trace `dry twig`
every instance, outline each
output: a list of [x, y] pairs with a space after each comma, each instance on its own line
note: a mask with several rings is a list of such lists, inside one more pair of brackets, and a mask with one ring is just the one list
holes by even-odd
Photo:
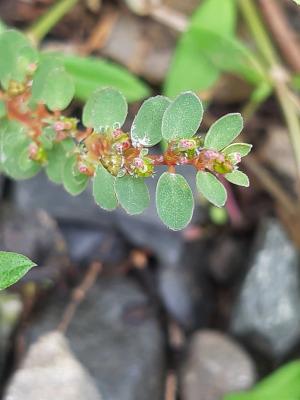
[[98, 276], [102, 270], [102, 264], [99, 262], [93, 262], [90, 266], [85, 277], [84, 278], [81, 284], [72, 291], [71, 300], [67, 306], [64, 313], [61, 321], [57, 329], [63, 333], [65, 333], [78, 307], [85, 298], [87, 293], [94, 284]]

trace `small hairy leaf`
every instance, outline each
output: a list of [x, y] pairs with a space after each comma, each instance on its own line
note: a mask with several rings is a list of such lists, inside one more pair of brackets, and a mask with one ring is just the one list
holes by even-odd
[[218, 207], [222, 207], [226, 203], [227, 197], [227, 193], [225, 188], [221, 182], [210, 172], [206, 172], [198, 171], [196, 178], [196, 182], [198, 191], [208, 200], [213, 204]]
[[25, 275], [32, 267], [36, 266], [36, 264], [26, 257], [22, 255], [11, 252], [0, 251], [0, 291], [10, 286], [15, 283]]
[[82, 120], [84, 125], [87, 127], [91, 127], [98, 131], [107, 127], [121, 127], [126, 119], [128, 108], [127, 103], [123, 95], [118, 91], [112, 88], [106, 88], [104, 89], [97, 89], [90, 97], [84, 107]]
[[126, 211], [129, 214], [133, 215], [142, 213], [149, 205], [150, 200], [149, 191], [147, 186], [143, 178], [137, 178], [128, 175], [116, 179], [115, 184], [115, 189], [118, 200], [121, 205]]
[[252, 146], [251, 144], [243, 143], [235, 143], [231, 144], [223, 149], [222, 153], [226, 155], [232, 154], [235, 153], [239, 153], [241, 157], [243, 157], [249, 154], [252, 148]]
[[2, 133], [0, 137], [0, 158], [3, 171], [9, 176], [14, 179], [19, 180], [31, 178], [39, 172], [40, 168], [39, 164], [33, 161], [28, 158], [28, 148], [30, 141], [26, 134], [26, 129], [23, 125], [16, 121], [9, 121], [4, 124]]
[[225, 175], [225, 177], [228, 181], [232, 183], [240, 186], [249, 187], [249, 179], [247, 175], [241, 171], [237, 170], [235, 171], [234, 171]]
[[95, 89], [100, 87], [104, 88], [109, 86], [121, 91], [129, 102], [134, 102], [142, 99], [146, 97], [150, 94], [150, 89], [147, 85], [130, 73], [123, 67], [101, 58], [95, 57], [83, 57], [66, 55], [60, 54], [67, 71], [73, 78], [75, 85], [75, 96], [82, 101], [87, 101]]
[[64, 187], [71, 195], [78, 195], [84, 191], [88, 183], [88, 177], [84, 174], [80, 173], [77, 168], [77, 158], [75, 154], [67, 159], [63, 168], [62, 178]]
[[5, 116], [7, 112], [6, 109], [5, 104], [1, 99], [0, 101], [0, 119], [4, 117]]
[[161, 175], [157, 184], [156, 195], [156, 204], [158, 215], [166, 226], [173, 230], [180, 230], [187, 226], [192, 217], [194, 206], [194, 201], [191, 189], [185, 178], [182, 175], [166, 172]]
[[211, 126], [205, 138], [204, 145], [207, 148], [217, 150], [221, 150], [225, 147], [229, 145], [241, 132], [243, 128], [243, 120], [241, 114], [237, 113], [232, 113], [224, 116], [219, 119], [213, 124]]
[[191, 92], [186, 92], [179, 95], [168, 107], [163, 115], [162, 124], [162, 135], [165, 140], [169, 141], [184, 138], [189, 138], [193, 136], [199, 128], [203, 115], [203, 107], [201, 102], [197, 95]]
[[28, 73], [29, 65], [38, 61], [38, 53], [31, 45], [27, 37], [18, 31], [12, 30], [6, 30], [0, 34], [0, 52], [1, 56], [0, 69], [0, 81], [6, 89], [10, 80], [14, 80], [19, 82], [23, 82]]
[[133, 141], [141, 145], [146, 146], [153, 146], [158, 143], [162, 140], [162, 121], [164, 113], [170, 103], [170, 100], [163, 96], [157, 96], [147, 100], [143, 103], [136, 116], [133, 122], [131, 130], [131, 136]]
[[45, 150], [51, 150], [53, 147], [54, 143], [53, 143], [56, 136], [56, 132], [55, 131], [52, 127], [48, 126], [44, 128], [43, 128], [42, 132], [39, 138]]
[[102, 208], [109, 211], [113, 210], [117, 207], [118, 203], [115, 191], [115, 182], [116, 178], [109, 173], [100, 163], [96, 170], [96, 172], [93, 181], [93, 195], [96, 203]]
[[71, 150], [74, 146], [72, 139], [67, 139], [62, 142], [54, 144], [51, 150], [47, 152], [48, 159], [48, 163], [46, 167], [46, 173], [49, 179], [53, 182], [57, 184], [63, 183], [63, 170], [65, 163], [67, 159], [67, 152]]
[[75, 88], [73, 80], [66, 72], [61, 60], [56, 57], [47, 55], [42, 58], [36, 73], [34, 76], [32, 87], [32, 99], [37, 102], [42, 102], [46, 104], [50, 110], [63, 110], [70, 104], [75, 92]]

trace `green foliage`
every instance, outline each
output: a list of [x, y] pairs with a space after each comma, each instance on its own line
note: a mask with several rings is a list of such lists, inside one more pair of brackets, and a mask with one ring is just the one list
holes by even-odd
[[121, 206], [125, 209], [127, 213], [133, 215], [142, 213], [149, 205], [150, 200], [149, 191], [145, 182], [143, 178], [139, 178], [128, 176], [122, 176], [124, 177], [117, 178], [115, 182], [115, 189], [118, 200]]
[[300, 5], [300, 0], [292, 0], [298, 5]]
[[26, 153], [30, 142], [29, 138], [26, 135], [26, 131], [23, 125], [22, 125], [16, 121], [10, 121], [1, 124], [0, 133], [0, 159], [1, 169], [9, 176], [17, 180], [27, 179], [32, 177], [40, 170], [40, 166], [36, 162], [29, 160]]
[[150, 88], [140, 80], [130, 73], [124, 68], [118, 65], [103, 59], [94, 57], [85, 57], [65, 55], [61, 54], [60, 56], [64, 64], [67, 71], [72, 77], [75, 84], [75, 97], [83, 101], [87, 101], [94, 91], [96, 87], [101, 88], [107, 87], [109, 86], [121, 91], [129, 102], [134, 102], [147, 97], [150, 93]]
[[244, 392], [226, 395], [222, 400], [298, 400], [300, 397], [300, 361], [292, 361], [277, 370], [257, 384], [254, 388], [246, 392]]
[[179, 40], [167, 77], [165, 85], [165, 93], [169, 96], [174, 96], [184, 90], [204, 91], [212, 87], [218, 80], [222, 72], [229, 72], [241, 76], [252, 84], [257, 85], [265, 80], [264, 73], [259, 63], [254, 55], [237, 39], [233, 35], [235, 30], [236, 10], [236, 2], [233, 0], [205, 0], [199, 7], [193, 16], [188, 28]]
[[197, 188], [200, 193], [209, 201], [213, 204], [218, 207], [223, 207], [227, 199], [227, 195], [225, 187], [223, 185], [212, 173], [208, 172], [198, 171], [196, 178]]
[[96, 203], [102, 208], [109, 211], [113, 210], [118, 206], [118, 202], [115, 191], [115, 182], [116, 178], [109, 173], [100, 163], [96, 170], [93, 182], [93, 195]]
[[7, 29], [3, 21], [1, 19], [0, 21], [0, 34], [6, 30]]
[[31, 45], [28, 39], [23, 35], [17, 31], [13, 30], [8, 30], [1, 33], [0, 38], [0, 52], [1, 56], [0, 69], [0, 79], [1, 85], [6, 89], [11, 79], [18, 82], [23, 82], [25, 78], [30, 70], [30, 65], [36, 63], [38, 60], [38, 53]]
[[162, 120], [166, 110], [170, 103], [169, 99], [163, 96], [156, 96], [145, 101], [139, 110], [133, 122], [131, 130], [131, 136], [134, 142], [138, 143], [144, 146], [153, 146], [158, 143], [162, 140]]
[[157, 211], [159, 216], [166, 226], [173, 230], [180, 230], [187, 226], [192, 217], [194, 206], [194, 201], [191, 189], [184, 177], [178, 174], [166, 172], [159, 178], [156, 191], [156, 201]]
[[84, 107], [82, 119], [85, 126], [93, 128], [99, 132], [108, 127], [121, 127], [126, 119], [128, 108], [127, 103], [123, 95], [117, 90], [110, 88], [103, 89], [97, 89], [90, 97]]
[[241, 171], [237, 170], [234, 171], [225, 175], [225, 178], [230, 182], [236, 185], [247, 187], [249, 187], [249, 179], [247, 175]]
[[74, 95], [75, 89], [74, 84], [72, 79], [66, 71], [61, 60], [52, 56], [43, 57], [43, 58], [34, 77], [32, 87], [32, 97], [33, 101], [45, 103], [50, 110], [63, 110], [69, 105]]
[[69, 157], [64, 164], [62, 174], [62, 179], [64, 187], [71, 195], [78, 195], [84, 191], [88, 183], [88, 178], [85, 174], [80, 173], [77, 167], [77, 155], [72, 155], [74, 156]]
[[6, 113], [6, 109], [5, 104], [4, 102], [0, 100], [0, 119], [4, 117], [5, 117]]
[[251, 144], [243, 143], [235, 143], [231, 144], [222, 150], [223, 154], [228, 155], [235, 153], [239, 153], [241, 157], [243, 157], [249, 154], [252, 148], [252, 146]]
[[183, 138], [189, 138], [193, 136], [199, 128], [203, 115], [203, 107], [201, 102], [195, 94], [191, 92], [186, 92], [177, 96], [177, 97], [168, 107], [163, 115], [162, 124], [162, 135], [164, 139], [168, 141]]
[[55, 143], [52, 148], [47, 154], [48, 158], [48, 162], [46, 166], [46, 173], [49, 179], [53, 182], [57, 184], [63, 183], [63, 172], [64, 166], [68, 158], [68, 152], [71, 151], [74, 145], [72, 140], [66, 140], [59, 143]]
[[36, 266], [36, 264], [26, 257], [22, 255], [11, 252], [0, 251], [0, 291], [12, 285], [22, 278], [32, 267]]
[[[220, 207], [226, 202], [226, 191], [218, 176], [223, 175], [228, 181], [241, 186], [249, 186], [248, 177], [238, 169], [239, 161], [251, 151], [251, 145], [243, 143], [232, 143], [242, 130], [243, 122], [241, 114], [227, 114], [212, 125], [205, 138], [197, 134], [203, 115], [203, 106], [197, 95], [190, 91], [181, 93], [172, 102], [168, 97], [158, 96], [146, 100], [139, 109], [129, 133], [121, 129], [127, 115], [128, 106], [125, 98], [115, 87], [124, 84], [131, 96], [142, 96], [143, 89], [129, 74], [110, 71], [110, 66], [103, 66], [100, 61], [71, 56], [42, 55], [38, 61], [36, 52], [24, 36], [14, 31], [6, 31], [0, 35], [0, 58], [4, 54], [8, 58], [0, 67], [1, 91], [0, 112], [0, 170], [14, 179], [26, 179], [35, 175], [43, 167], [50, 180], [57, 184], [62, 184], [71, 195], [78, 195], [88, 186], [89, 177], [93, 177], [93, 196], [98, 205], [107, 210], [113, 210], [120, 204], [128, 214], [139, 214], [147, 208], [150, 200], [145, 178], [155, 176], [155, 166], [165, 166], [169, 171], [162, 174], [157, 183], [156, 194], [157, 212], [162, 221], [173, 230], [183, 229], [191, 220], [194, 206], [192, 190], [184, 177], [176, 173], [177, 165], [191, 165], [197, 170], [196, 184], [199, 192], [213, 204]], [[82, 121], [86, 128], [78, 127], [78, 119], [64, 116], [60, 111], [68, 106], [74, 95], [74, 84], [66, 69], [72, 71], [76, 84], [85, 93], [93, 90], [83, 109]], [[201, 13], [194, 17], [192, 24], [194, 31], [201, 22], [203, 29], [210, 28], [209, 35], [214, 35], [222, 17], [218, 15], [210, 27], [208, 17], [217, 4], [216, 0], [205, 0]], [[234, 0], [226, 0], [219, 5], [225, 19], [222, 34], [231, 35], [234, 29]], [[93, 88], [94, 84], [102, 84], [101, 70], [107, 79], [116, 80], [112, 88]], [[164, 140], [167, 144], [163, 154], [151, 153], [148, 148]], [[214, 48], [216, 41], [205, 40], [206, 46]], [[90, 76], [83, 83], [85, 67]], [[216, 56], [213, 56], [215, 64], [224, 62]]]
[[243, 128], [243, 120], [241, 114], [237, 113], [233, 114], [228, 114], [222, 117], [212, 124], [205, 138], [204, 144], [206, 148], [217, 150], [221, 150], [230, 144], [241, 132]]

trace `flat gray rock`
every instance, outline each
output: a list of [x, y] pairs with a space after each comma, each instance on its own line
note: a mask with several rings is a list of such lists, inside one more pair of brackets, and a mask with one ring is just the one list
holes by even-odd
[[12, 344], [11, 342], [11, 338], [18, 323], [23, 309], [23, 306], [20, 294], [16, 293], [11, 293], [6, 290], [0, 292], [0, 380], [5, 371], [6, 357]]
[[268, 219], [261, 228], [254, 251], [250, 268], [242, 285], [241, 290], [234, 309], [231, 325], [233, 333], [243, 338], [256, 349], [272, 357], [280, 358], [287, 354], [293, 346], [300, 342], [300, 291], [299, 256], [297, 251], [277, 221]]
[[[162, 262], [175, 263], [180, 259], [183, 251], [184, 241], [182, 232], [175, 232], [170, 230], [162, 223], [157, 214], [155, 202], [155, 196], [156, 184], [159, 177], [164, 170], [160, 168], [153, 179], [147, 179], [151, 200], [148, 209], [139, 215], [131, 216], [120, 208], [111, 212], [104, 211], [94, 201], [91, 188], [91, 185], [82, 193], [78, 196], [72, 196], [65, 191], [63, 187], [50, 182], [42, 172], [30, 180], [15, 182], [13, 186], [13, 200], [17, 208], [26, 212], [38, 209], [42, 209], [46, 211], [55, 219], [62, 221], [74, 222], [86, 224], [101, 228], [116, 229], [122, 232], [122, 233], [131, 244], [151, 250]], [[193, 168], [189, 167], [182, 168], [178, 167], [178, 172], [182, 173], [190, 184], [196, 197], [195, 178], [196, 173]], [[203, 217], [203, 211], [200, 206], [196, 206], [192, 221], [196, 221]]]
[[221, 400], [225, 394], [246, 389], [252, 386], [255, 381], [255, 369], [252, 361], [244, 350], [234, 341], [228, 337], [216, 331], [204, 330], [193, 335], [188, 351], [188, 356], [181, 375], [182, 385], [182, 398], [185, 400]]
[[102, 398], [99, 393], [93, 380], [87, 371], [76, 359], [69, 346], [67, 339], [60, 332], [54, 331], [43, 336], [35, 343], [30, 348], [20, 369], [16, 372], [11, 381], [3, 400], [51, 400], [55, 399], [68, 400], [101, 400]]
[[[76, 357], [92, 376], [103, 400], [163, 400], [165, 372], [165, 344], [163, 332], [146, 295], [134, 282], [126, 278], [103, 278], [89, 291], [87, 296], [78, 309], [68, 329], [66, 336], [68, 337], [71, 349]], [[56, 327], [60, 321], [67, 299], [63, 301], [56, 296], [51, 302], [50, 306], [42, 310], [40, 315], [32, 324], [27, 336], [34, 342], [40, 336]]]

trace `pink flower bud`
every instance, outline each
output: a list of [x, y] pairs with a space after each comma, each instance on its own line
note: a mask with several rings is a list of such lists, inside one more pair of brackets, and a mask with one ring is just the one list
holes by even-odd
[[121, 143], [116, 143], [114, 146], [115, 150], [118, 152], [122, 152], [123, 148], [123, 144]]
[[33, 159], [37, 156], [38, 150], [38, 145], [35, 143], [31, 143], [29, 146], [29, 150], [28, 148], [29, 153], [29, 157], [32, 159]]
[[140, 158], [135, 158], [133, 161], [133, 165], [138, 168], [141, 169], [143, 169], [145, 165], [144, 161]]
[[60, 121], [56, 121], [53, 126], [55, 130], [55, 131], [60, 132], [58, 131], [63, 131], [65, 129], [65, 125], [64, 122]]
[[79, 172], [85, 174], [83, 173], [87, 173], [88, 171], [88, 170], [87, 166], [83, 164], [79, 164], [78, 167]]
[[115, 129], [112, 133], [113, 138], [117, 138], [121, 136], [122, 134], [123, 133], [121, 129]]
[[216, 159], [219, 155], [220, 154], [216, 151], [214, 150], [206, 150], [205, 153], [205, 155], [207, 158], [213, 160], [211, 159]]
[[180, 139], [179, 145], [180, 147], [188, 150], [189, 149], [193, 148], [195, 146], [195, 142], [193, 140], [183, 139], [181, 141]]
[[234, 164], [236, 164], [240, 163], [242, 158], [240, 153], [236, 152], [237, 153], [233, 153], [232, 156]]
[[183, 165], [187, 164], [189, 160], [188, 159], [187, 157], [179, 157], [179, 165]]

